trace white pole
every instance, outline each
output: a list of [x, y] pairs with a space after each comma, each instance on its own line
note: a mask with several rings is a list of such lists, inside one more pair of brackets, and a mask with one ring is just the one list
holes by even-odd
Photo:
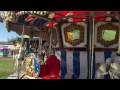
[[[92, 37], [92, 29], [91, 28], [92, 25], [91, 25], [91, 15], [90, 15], [90, 19], [89, 19], [90, 21], [89, 21], [89, 24], [90, 24], [89, 26], [89, 31], [90, 33], [89, 33], [89, 37], [91, 38], [89, 40], [90, 42], [89, 42], [90, 49], [89, 49], [89, 80], [91, 78], [91, 48], [93, 48], [91, 46], [92, 41], [91, 40], [92, 40], [91, 37]], [[91, 14], [91, 13], [90, 13]]]
[[22, 35], [21, 44], [21, 48], [23, 43], [24, 37], [24, 25], [23, 23], [23, 28]]
[[51, 54], [52, 42], [52, 28], [50, 31], [50, 41], [49, 45], [50, 43], [49, 48], [49, 56]]
[[94, 55], [94, 36], [95, 32], [94, 27], [94, 11], [92, 11], [92, 50], [91, 63], [91, 78], [92, 80], [92, 76], [93, 72], [92, 74], [93, 70], [93, 65], [94, 57], [93, 59]]
[[[19, 59], [20, 57], [20, 53], [21, 55], [23, 41], [24, 37], [23, 38], [24, 32], [24, 23], [23, 26], [22, 37], [20, 46], [19, 53]], [[20, 71], [20, 64], [18, 64], [18, 76], [17, 76], [19, 80], [19, 78], [21, 69]]]
[[90, 51], [89, 60], [89, 79], [92, 79], [92, 73], [93, 75], [92, 71], [93, 73], [93, 63], [94, 57], [93, 59], [94, 53], [94, 11], [91, 11], [90, 14], [90, 19], [88, 20], [90, 20], [89, 24], [91, 25], [89, 25], [90, 29], [89, 27], [90, 32], [89, 36], [90, 34], [90, 50], [89, 53]]

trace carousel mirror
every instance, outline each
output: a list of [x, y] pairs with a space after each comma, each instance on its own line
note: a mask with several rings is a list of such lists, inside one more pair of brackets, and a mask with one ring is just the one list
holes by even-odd
[[68, 40], [79, 40], [80, 38], [80, 33], [79, 35], [80, 31], [78, 30], [72, 30], [74, 31], [67, 32], [67, 36]]
[[102, 33], [102, 39], [106, 41], [110, 41], [115, 40], [116, 35], [116, 31], [114, 30], [103, 30]]
[[86, 38], [87, 31], [87, 27], [85, 22], [79, 22], [77, 23], [69, 23], [63, 24], [61, 28], [62, 30], [61, 29], [62, 33], [62, 35], [63, 39], [62, 37], [63, 41], [63, 44], [65, 48], [70, 47], [86, 47], [86, 40], [87, 36]]
[[60, 45], [60, 38], [59, 34], [60, 36], [59, 32], [58, 25], [57, 25], [53, 27], [48, 30], [52, 31], [52, 37], [51, 35], [52, 39], [52, 47], [54, 48], [58, 48]]
[[119, 32], [118, 23], [116, 23], [110, 22], [112, 23], [108, 22], [98, 22], [97, 24], [96, 22], [95, 29], [95, 46], [98, 48], [107, 48], [105, 47], [110, 48], [116, 48], [118, 45], [118, 40]]

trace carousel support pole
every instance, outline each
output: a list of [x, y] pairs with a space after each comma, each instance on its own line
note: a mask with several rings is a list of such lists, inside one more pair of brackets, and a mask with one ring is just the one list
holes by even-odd
[[89, 79], [91, 79], [91, 62], [92, 50], [92, 21], [91, 14], [90, 12], [89, 19], [89, 33], [90, 31], [89, 36], [90, 36], [89, 39], [89, 71], [88, 69], [89, 73]]
[[[24, 37], [23, 38], [24, 32], [24, 23], [23, 26], [22, 37], [20, 46], [21, 46], [19, 50], [19, 54], [21, 54], [22, 48]], [[21, 68], [21, 67], [18, 63], [18, 73], [17, 78], [19, 79]], [[20, 59], [20, 56], [19, 57]]]
[[91, 36], [91, 31], [92, 33], [91, 25], [92, 27], [91, 22], [91, 18], [89, 18], [89, 25], [90, 23], [89, 28], [89, 33], [90, 31], [89, 36], [89, 71], [88, 69], [89, 73], [89, 80], [91, 77], [91, 43], [92, 43], [91, 39], [92, 41]]
[[58, 26], [60, 34], [60, 40], [61, 48], [63, 48], [63, 41], [62, 36], [61, 25], [62, 24], [58, 23]]
[[50, 31], [50, 38], [49, 49], [49, 55], [50, 57], [52, 46], [52, 28]]
[[29, 39], [29, 50], [30, 48], [30, 44], [31, 36]]
[[42, 37], [39, 36], [39, 41], [38, 52], [38, 59], [40, 54], [41, 54], [42, 48], [42, 42], [41, 44], [42, 40]]
[[118, 47], [118, 54], [120, 54], [120, 15], [119, 17], [119, 36]]
[[41, 40], [39, 35], [39, 41], [38, 52], [38, 56], [40, 54], [41, 48]]
[[95, 36], [94, 23], [94, 10], [92, 13], [92, 30], [93, 28], [92, 33], [92, 51], [91, 64], [91, 80], [92, 78], [92, 73], [93, 75], [92, 71], [93, 73], [93, 68], [94, 56], [94, 37], [95, 39], [94, 35]]
[[94, 31], [95, 33], [94, 28], [94, 11], [91, 11], [90, 14], [90, 67], [89, 71], [90, 69], [89, 77], [90, 79], [94, 78], [92, 77], [93, 73], [93, 65], [94, 57], [93, 59], [94, 55]]

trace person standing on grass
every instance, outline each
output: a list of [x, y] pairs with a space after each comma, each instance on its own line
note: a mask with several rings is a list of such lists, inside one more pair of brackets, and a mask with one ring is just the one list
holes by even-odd
[[19, 52], [17, 52], [16, 56], [15, 54], [15, 59], [14, 70], [16, 70], [17, 72], [18, 64], [18, 58]]
[[23, 47], [19, 47], [18, 60], [18, 70], [17, 68], [18, 72], [18, 80], [19, 78], [19, 77], [21, 69], [21, 65], [23, 65], [24, 59], [24, 52]]

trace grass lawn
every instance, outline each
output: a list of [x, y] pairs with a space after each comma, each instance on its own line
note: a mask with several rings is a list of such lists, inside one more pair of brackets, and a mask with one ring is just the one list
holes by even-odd
[[0, 57], [0, 79], [7, 79], [8, 76], [14, 73], [14, 63], [16, 61], [11, 58], [4, 58]]

